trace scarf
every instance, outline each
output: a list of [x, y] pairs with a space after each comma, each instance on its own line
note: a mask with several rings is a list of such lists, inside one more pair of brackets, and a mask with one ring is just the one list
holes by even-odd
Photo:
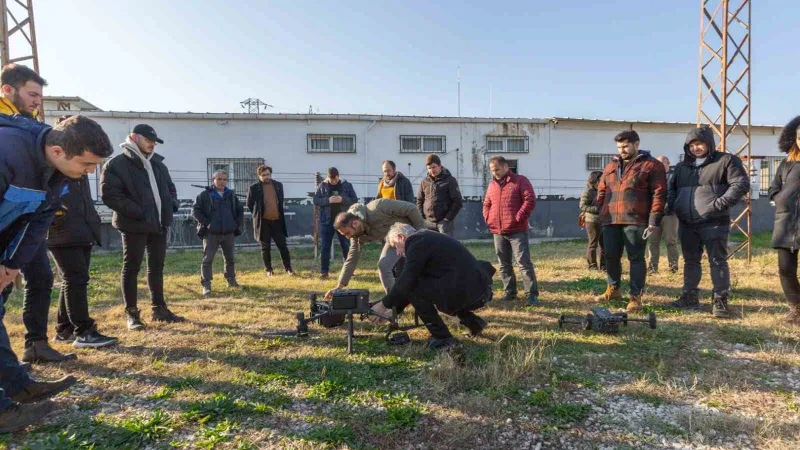
[[125, 142], [120, 144], [121, 148], [129, 150], [141, 160], [148, 175], [150, 185], [153, 197], [157, 207], [159, 224], [161, 224], [161, 217], [162, 205], [157, 183], [151, 161], [150, 160], [154, 152], [148, 157], [143, 154], [136, 143], [130, 139], [129, 135]]
[[395, 184], [399, 176], [399, 172], [395, 174], [395, 177], [390, 180], [388, 180], [384, 177], [383, 181], [383, 185], [386, 187], [394, 187]]

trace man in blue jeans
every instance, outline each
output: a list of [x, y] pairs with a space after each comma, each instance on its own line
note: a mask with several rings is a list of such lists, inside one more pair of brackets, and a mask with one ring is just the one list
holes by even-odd
[[78, 178], [95, 170], [96, 165], [113, 152], [108, 137], [96, 122], [81, 116], [75, 116], [59, 123], [54, 129], [18, 115], [10, 116], [0, 114], [0, 221], [0, 432], [11, 432], [40, 421], [53, 407], [52, 402], [41, 402], [71, 386], [77, 381], [72, 375], [54, 382], [37, 382], [31, 379], [11, 348], [7, 331], [2, 321], [5, 314], [5, 304], [11, 291], [11, 284], [21, 268], [31, 261], [45, 242], [47, 231], [60, 204], [67, 178]]
[[318, 225], [319, 239], [322, 245], [321, 254], [321, 279], [327, 279], [329, 275], [332, 242], [334, 235], [338, 238], [342, 251], [343, 258], [349, 253], [350, 241], [343, 235], [336, 232], [333, 225], [334, 219], [339, 213], [347, 211], [350, 206], [359, 201], [352, 186], [348, 181], [340, 179], [338, 168], [330, 167], [327, 173], [327, 178], [319, 186], [314, 197], [314, 203], [318, 208]]

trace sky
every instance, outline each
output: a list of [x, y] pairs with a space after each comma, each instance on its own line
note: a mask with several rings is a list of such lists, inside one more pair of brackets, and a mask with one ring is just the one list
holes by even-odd
[[[695, 121], [697, 104], [700, 14], [700, 0], [515, 1], [341, 1], [101, 0], [34, 0], [41, 75], [49, 81], [45, 95], [79, 96], [107, 111], [244, 112], [239, 102], [253, 97], [273, 106], [268, 112], [306, 113], [311, 105], [315, 113], [339, 113], [458, 116], [458, 75], [460, 66], [460, 115], [484, 117], [576, 117], [636, 120]], [[797, 43], [800, 0], [757, 0], [752, 9], [752, 123], [781, 125], [800, 112], [800, 53]]]

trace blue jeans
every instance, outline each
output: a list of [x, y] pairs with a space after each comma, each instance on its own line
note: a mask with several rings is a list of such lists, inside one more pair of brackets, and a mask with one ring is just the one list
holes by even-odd
[[329, 273], [331, 255], [332, 243], [334, 235], [338, 238], [342, 251], [342, 259], [346, 258], [348, 252], [350, 247], [350, 241], [344, 236], [335, 230], [332, 224], [325, 224], [319, 223], [319, 238], [321, 242], [321, 273], [325, 274]]
[[622, 272], [621, 259], [624, 251], [627, 255], [630, 265], [630, 295], [642, 295], [646, 281], [646, 264], [645, 260], [646, 240], [642, 237], [647, 226], [629, 225], [605, 225], [602, 232], [605, 248], [607, 280], [609, 286], [619, 289], [621, 285], [621, 276]]
[[0, 410], [7, 408], [12, 402], [9, 396], [21, 391], [24, 387], [34, 382], [20, 365], [18, 358], [11, 348], [9, 337], [3, 321], [5, 314], [5, 304], [7, 296], [11, 293], [9, 289], [0, 294]]

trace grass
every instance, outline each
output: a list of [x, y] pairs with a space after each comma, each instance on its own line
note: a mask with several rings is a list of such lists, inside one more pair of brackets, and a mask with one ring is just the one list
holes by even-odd
[[[56, 398], [57, 409], [43, 424], [12, 435], [0, 436], [0, 449], [164, 449], [168, 448], [233, 449], [277, 448], [286, 449], [525, 448], [534, 434], [544, 440], [542, 448], [632, 447], [635, 443], [687, 447], [701, 445], [696, 436], [714, 428], [718, 435], [704, 437], [703, 445], [718, 445], [744, 434], [750, 443], [740, 447], [800, 448], [800, 399], [795, 395], [800, 355], [800, 330], [786, 326], [780, 319], [785, 310], [777, 277], [777, 256], [757, 237], [752, 264], [736, 256], [730, 260], [734, 288], [731, 305], [741, 318], [716, 322], [707, 311], [679, 313], [664, 306], [680, 294], [681, 276], [665, 273], [649, 276], [644, 304], [658, 315], [658, 330], [632, 324], [612, 336], [570, 328], [558, 330], [556, 323], [559, 314], [585, 314], [606, 283], [600, 273], [586, 271], [581, 241], [532, 246], [543, 306], [531, 309], [517, 303], [494, 302], [478, 313], [490, 323], [483, 338], [464, 339], [460, 358], [425, 351], [425, 329], [411, 330], [411, 345], [387, 347], [382, 328], [358, 320], [354, 355], [346, 354], [344, 330], [312, 327], [309, 339], [264, 335], [264, 331], [293, 329], [295, 311], [308, 309], [308, 293], [324, 293], [335, 282], [318, 280], [318, 264], [307, 249], [293, 249], [292, 258], [298, 276], [277, 275], [266, 280], [257, 252], [237, 253], [237, 271], [242, 290], [228, 288], [221, 275], [222, 259], [217, 257], [213, 296], [203, 299], [198, 275], [200, 252], [180, 251], [167, 255], [165, 291], [171, 309], [189, 319], [186, 323], [170, 325], [151, 323], [145, 333], [125, 330], [119, 286], [120, 253], [94, 255], [89, 305], [102, 333], [120, 337], [119, 346], [97, 350], [78, 349], [78, 361], [32, 367], [34, 376], [52, 380], [71, 373], [82, 379], [79, 386]], [[380, 247], [368, 246], [352, 286], [369, 289], [374, 300], [383, 296], [375, 268]], [[5, 320], [15, 352], [21, 352], [24, 330], [21, 320], [21, 300], [18, 289], [8, 302]], [[649, 410], [670, 411], [667, 417], [646, 413], [629, 420], [619, 417], [612, 406], [631, 401]], [[470, 243], [469, 248], [479, 259], [495, 260], [492, 245]], [[139, 297], [145, 321], [149, 318], [143, 269]], [[707, 308], [710, 282], [704, 261], [703, 302]], [[456, 318], [444, 318], [456, 336], [462, 334]], [[625, 307], [624, 301], [604, 305], [613, 309]], [[498, 277], [493, 285], [498, 298], [502, 287]], [[612, 424], [610, 432], [599, 423]]]

